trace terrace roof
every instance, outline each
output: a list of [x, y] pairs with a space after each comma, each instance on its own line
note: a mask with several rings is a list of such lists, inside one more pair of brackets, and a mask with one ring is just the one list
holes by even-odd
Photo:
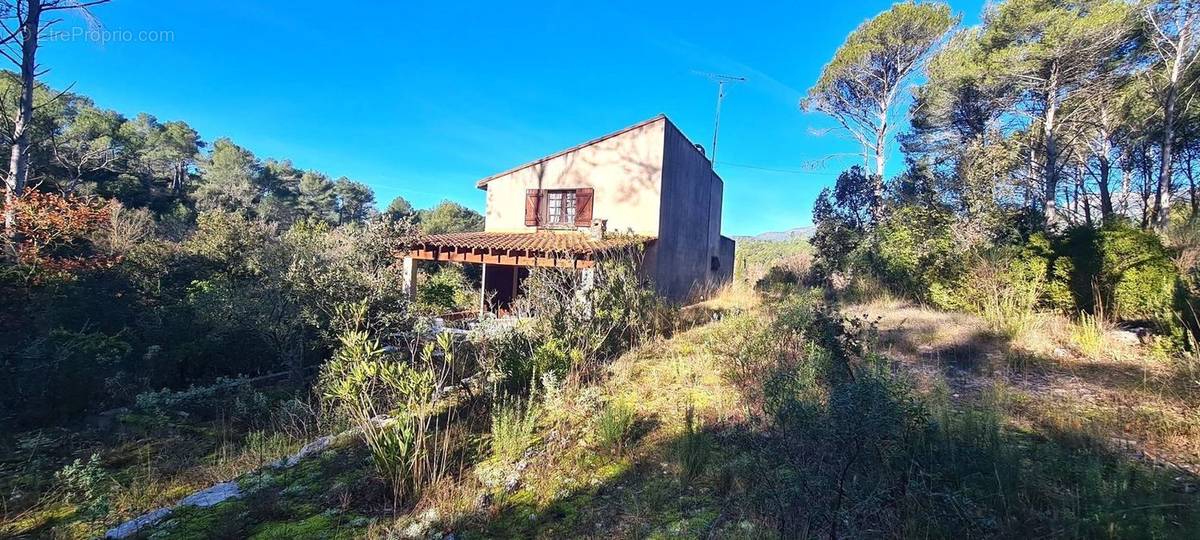
[[418, 237], [407, 255], [414, 259], [523, 266], [537, 266], [571, 268], [590, 268], [598, 255], [634, 245], [652, 242], [653, 238], [641, 236], [616, 235], [598, 239], [589, 234], [573, 231], [539, 231], [530, 233], [488, 232], [471, 232], [430, 235]]

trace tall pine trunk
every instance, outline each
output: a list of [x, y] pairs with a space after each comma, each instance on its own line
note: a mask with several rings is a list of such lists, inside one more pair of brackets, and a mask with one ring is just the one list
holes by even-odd
[[1112, 166], [1108, 156], [1104, 155], [1099, 158], [1099, 173], [1098, 184], [1100, 200], [1101, 220], [1106, 221], [1110, 220], [1113, 216], [1113, 209], [1112, 196], [1109, 185], [1111, 174]]
[[25, 0], [26, 12], [24, 19], [20, 21], [21, 57], [21, 92], [19, 97], [18, 114], [14, 119], [8, 172], [6, 177], [5, 232], [9, 239], [18, 240], [17, 226], [14, 202], [23, 195], [27, 183], [29, 148], [29, 127], [32, 121], [34, 88], [36, 81], [36, 53], [41, 25], [41, 17], [42, 7], [41, 0]]
[[888, 127], [887, 116], [887, 104], [879, 114], [880, 126], [875, 135], [875, 173], [872, 179], [872, 216], [875, 223], [879, 222], [882, 216], [884, 192], [884, 175], [886, 155], [886, 139]]
[[1100, 109], [1101, 117], [1101, 129], [1099, 135], [1099, 149], [1097, 153], [1098, 169], [1098, 176], [1097, 180], [1100, 200], [1101, 221], [1107, 221], [1111, 219], [1113, 212], [1112, 198], [1110, 188], [1112, 165], [1110, 157], [1112, 149], [1110, 137], [1111, 130], [1109, 125], [1110, 119], [1107, 108]]
[[1052, 74], [1050, 80], [1049, 87], [1046, 93], [1046, 109], [1043, 120], [1043, 138], [1045, 149], [1044, 165], [1043, 169], [1044, 225], [1046, 230], [1052, 229], [1057, 221], [1057, 190], [1059, 182], [1058, 151], [1055, 130], [1056, 115], [1058, 110], [1057, 93], [1057, 74]]
[[1084, 174], [1076, 174], [1075, 199], [1075, 204], [1077, 208], [1082, 204], [1082, 212], [1085, 222], [1090, 227], [1093, 223], [1093, 219], [1091, 209], [1091, 200], [1085, 184]]
[[1172, 156], [1175, 125], [1175, 110], [1177, 98], [1177, 92], [1175, 78], [1179, 75], [1172, 73], [1172, 80], [1168, 86], [1164, 100], [1164, 120], [1162, 136], [1160, 143], [1160, 162], [1153, 214], [1155, 228], [1163, 232], [1169, 224], [1171, 198]]
[[1198, 210], [1198, 205], [1195, 180], [1191, 162], [1191, 157], [1188, 160], [1188, 166], [1185, 173], [1187, 177], [1189, 185], [1189, 204], [1190, 210], [1189, 219], [1194, 219]]

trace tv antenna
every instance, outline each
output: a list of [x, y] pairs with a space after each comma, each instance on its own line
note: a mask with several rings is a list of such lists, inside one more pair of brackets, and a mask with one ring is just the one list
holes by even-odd
[[702, 72], [695, 72], [695, 73], [716, 82], [718, 87], [713, 138], [711, 149], [711, 162], [714, 169], [716, 169], [717, 157], [717, 147], [719, 132], [721, 106], [725, 93], [725, 85], [743, 82], [747, 80], [745, 77], [712, 73]]

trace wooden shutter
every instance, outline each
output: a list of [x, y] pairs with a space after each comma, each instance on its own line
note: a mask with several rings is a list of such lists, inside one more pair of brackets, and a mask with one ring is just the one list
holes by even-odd
[[534, 189], [526, 190], [525, 209], [525, 226], [536, 226], [539, 224], [541, 191]]
[[593, 216], [593, 188], [580, 188], [575, 190], [575, 225], [581, 227], [590, 226]]

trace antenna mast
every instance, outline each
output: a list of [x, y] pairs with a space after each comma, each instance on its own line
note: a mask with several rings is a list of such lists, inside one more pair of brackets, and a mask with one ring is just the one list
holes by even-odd
[[716, 105], [713, 138], [711, 149], [711, 160], [714, 170], [716, 169], [717, 157], [717, 146], [719, 133], [721, 106], [725, 93], [725, 85], [734, 83], [745, 82], [747, 78], [739, 76], [697, 72], [697, 73], [717, 82], [718, 89]]

